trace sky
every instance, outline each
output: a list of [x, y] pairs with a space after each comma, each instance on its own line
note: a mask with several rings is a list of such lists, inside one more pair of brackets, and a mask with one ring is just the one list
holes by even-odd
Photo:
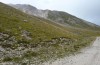
[[94, 23], [98, 25], [100, 25], [100, 0], [0, 0], [0, 2], [2, 2], [8, 4], [29, 4], [38, 8], [39, 9], [48, 9], [53, 10], [64, 11], [78, 17], [88, 21]]

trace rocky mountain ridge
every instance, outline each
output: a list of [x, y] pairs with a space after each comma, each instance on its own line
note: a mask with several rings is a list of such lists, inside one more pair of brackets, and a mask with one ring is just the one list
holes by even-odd
[[100, 26], [97, 25], [89, 22], [76, 17], [72, 15], [62, 11], [54, 11], [56, 10], [53, 11], [49, 10], [45, 10], [37, 9], [36, 7], [26, 4], [8, 4], [11, 6], [24, 12], [30, 15], [32, 15], [46, 19], [50, 20], [63, 26], [69, 26], [81, 28], [89, 28], [89, 30], [92, 26], [92, 29], [99, 28], [100, 28]]

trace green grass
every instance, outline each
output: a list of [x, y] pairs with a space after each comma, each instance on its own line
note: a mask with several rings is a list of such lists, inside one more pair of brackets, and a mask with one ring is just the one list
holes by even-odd
[[[21, 30], [25, 30], [30, 32], [31, 34], [31, 38], [32, 36], [33, 40], [37, 42], [39, 39], [46, 40], [47, 38], [47, 40], [51, 38], [60, 37], [64, 37], [62, 36], [67, 37], [71, 37], [69, 36], [74, 35], [68, 31], [66, 31], [62, 29], [61, 29], [57, 26], [52, 25], [54, 24], [50, 24], [46, 21], [39, 19], [39, 18], [27, 15], [17, 10], [2, 4], [1, 6], [0, 4], [0, 11], [1, 9], [0, 14], [0, 26], [1, 32], [8, 33], [10, 33], [11, 36], [11, 34], [17, 36], [15, 37], [19, 39], [23, 38], [21, 36]], [[24, 22], [23, 20], [27, 20], [29, 22]]]

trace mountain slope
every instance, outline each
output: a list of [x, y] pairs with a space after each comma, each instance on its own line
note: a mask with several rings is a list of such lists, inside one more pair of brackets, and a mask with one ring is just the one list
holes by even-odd
[[40, 17], [53, 21], [62, 25], [63, 26], [69, 26], [76, 27], [80, 28], [78, 27], [82, 28], [95, 29], [93, 30], [98, 29], [100, 30], [100, 26], [98, 26], [92, 23], [86, 21], [78, 18], [65, 12], [59, 11], [55, 11], [45, 10], [41, 10], [34, 7], [30, 5], [24, 4], [25, 5], [21, 4], [19, 4], [13, 5], [15, 4], [11, 4], [9, 5], [20, 10], [28, 14], [33, 15], [39, 17]]
[[[32, 37], [36, 37], [37, 36], [41, 38], [41, 35], [42, 37], [43, 35], [42, 40], [43, 38], [48, 39], [48, 37], [53, 37], [62, 35], [60, 36], [66, 36], [66, 34], [65, 34], [67, 31], [64, 33], [64, 31], [60, 29], [55, 26], [54, 26], [51, 24], [49, 24], [43, 20], [38, 19], [40, 18], [30, 16], [23, 13], [17, 10], [12, 8], [13, 7], [9, 7], [3, 6], [1, 4], [1, 9], [0, 7], [1, 13], [0, 11], [1, 15], [0, 13], [1, 21], [0, 22], [1, 24], [0, 25], [5, 32], [7, 28], [9, 32], [10, 29], [12, 33], [16, 33], [17, 34], [21, 33], [21, 30], [26, 30], [30, 32], [31, 34], [32, 32]], [[34, 32], [34, 36], [33, 34]]]
[[95, 38], [95, 36], [99, 36], [100, 34], [100, 32], [95, 30], [96, 31], [89, 29], [84, 29], [69, 27], [66, 28], [48, 20], [41, 18], [40, 18], [26, 14], [14, 8], [2, 3], [0, 3], [0, 65], [4, 64], [2, 63], [9, 65], [9, 64], [16, 65], [30, 65], [30, 63], [34, 65], [37, 65], [50, 60], [54, 60], [55, 59], [64, 57], [64, 56], [72, 54], [78, 51], [82, 48], [85, 47], [91, 43]]

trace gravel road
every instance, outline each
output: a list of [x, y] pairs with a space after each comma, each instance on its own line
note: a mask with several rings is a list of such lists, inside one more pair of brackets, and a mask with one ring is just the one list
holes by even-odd
[[43, 65], [100, 65], [100, 37], [97, 37], [97, 38], [92, 45], [80, 51], [82, 52], [73, 56], [62, 58], [64, 59], [59, 59], [51, 63], [49, 62], [44, 63]]

